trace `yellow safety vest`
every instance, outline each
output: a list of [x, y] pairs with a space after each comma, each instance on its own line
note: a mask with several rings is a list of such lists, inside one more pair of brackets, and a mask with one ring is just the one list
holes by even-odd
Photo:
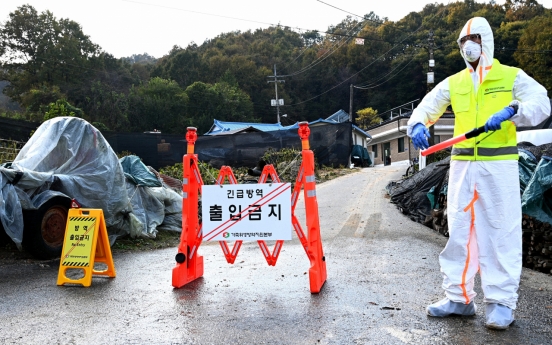
[[[519, 69], [499, 64], [498, 60], [494, 59], [493, 65], [483, 82], [475, 93], [471, 75], [468, 68], [448, 78], [452, 108], [455, 114], [454, 136], [460, 135], [485, 124], [489, 117], [502, 109], [512, 101], [512, 91], [515, 79]], [[518, 160], [518, 155], [516, 133], [516, 126], [510, 121], [504, 121], [501, 125], [501, 129], [493, 132], [484, 133], [474, 138], [468, 139], [453, 146], [451, 160]]]

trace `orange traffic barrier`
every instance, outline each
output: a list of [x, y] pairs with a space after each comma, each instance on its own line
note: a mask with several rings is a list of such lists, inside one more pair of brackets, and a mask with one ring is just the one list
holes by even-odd
[[197, 129], [193, 127], [188, 127], [186, 138], [188, 143], [187, 152], [183, 159], [183, 193], [182, 226], [181, 241], [175, 259], [177, 263], [172, 272], [172, 283], [173, 287], [179, 288], [196, 279], [204, 275], [204, 263], [203, 256], [198, 255], [198, 249], [202, 241], [202, 234], [198, 216], [198, 197], [203, 183], [199, 169], [197, 165], [197, 156], [194, 152], [195, 142], [197, 139]]
[[[320, 232], [318, 206], [316, 196], [314, 153], [310, 149], [308, 138], [310, 133], [307, 122], [300, 122], [299, 135], [302, 141], [302, 162], [291, 198], [292, 224], [310, 261], [309, 277], [311, 293], [319, 293], [327, 278], [327, 273]], [[173, 286], [178, 288], [203, 275], [203, 257], [198, 255], [197, 251], [203, 239], [198, 217], [198, 195], [203, 184], [197, 164], [197, 156], [193, 153], [195, 140], [197, 139], [196, 128], [189, 127], [186, 137], [188, 144], [188, 153], [184, 156], [183, 177], [183, 226], [181, 240], [176, 257], [177, 264], [173, 271]], [[269, 266], [275, 266], [283, 244], [284, 240], [277, 240], [272, 254], [264, 240], [258, 240], [259, 246]], [[307, 236], [294, 213], [299, 194], [303, 187], [304, 193], [306, 214]], [[236, 240], [231, 251], [226, 241], [218, 241], [228, 263], [233, 264], [242, 245], [243, 240]], [[216, 181], [216, 185], [222, 185], [227, 179], [230, 184], [238, 184], [230, 166], [222, 166]], [[273, 165], [265, 165], [258, 183], [266, 183], [269, 176], [272, 182], [281, 183]]]
[[[312, 293], [319, 293], [327, 278], [325, 258], [323, 251], [320, 231], [318, 207], [316, 193], [314, 153], [310, 148], [308, 138], [310, 134], [310, 130], [308, 126], [308, 122], [301, 122], [299, 125], [299, 133], [302, 143], [302, 163], [297, 177], [296, 182], [292, 196], [292, 222], [298, 236], [309, 258], [311, 265], [309, 272], [310, 288]], [[306, 239], [294, 212], [301, 186], [304, 190], [305, 207], [308, 236]]]

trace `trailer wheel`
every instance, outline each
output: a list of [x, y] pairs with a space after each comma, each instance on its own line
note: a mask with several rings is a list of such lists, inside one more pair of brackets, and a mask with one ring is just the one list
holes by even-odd
[[49, 200], [41, 206], [38, 210], [28, 213], [24, 220], [24, 226], [23, 245], [25, 249], [35, 257], [39, 259], [47, 259], [60, 257], [63, 244], [68, 213], [70, 206], [70, 200], [66, 198], [57, 196]]

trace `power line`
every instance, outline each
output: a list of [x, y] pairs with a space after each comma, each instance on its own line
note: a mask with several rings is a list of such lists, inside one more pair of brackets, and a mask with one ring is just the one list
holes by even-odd
[[326, 31], [314, 30], [297, 27], [293, 27], [279, 24], [258, 21], [228, 16], [209, 13], [191, 10], [170, 6], [148, 3], [140, 1], [132, 0], [120, 0], [120, 1], [149, 6], [163, 8], [173, 10], [198, 14], [204, 15], [235, 20], [248, 22], [267, 25], [274, 27], [282, 27], [287, 28], [291, 30], [295, 29], [305, 31], [314, 31], [314, 32], [326, 34], [338, 36], [343, 36], [343, 35]]
[[[386, 55], [391, 51], [395, 49], [398, 45], [399, 44], [397, 44], [390, 49], [373, 60], [371, 63], [364, 67], [360, 70], [344, 80], [326, 91], [319, 94], [304, 101], [295, 103], [288, 105], [289, 106], [299, 105], [305, 103], [321, 96], [336, 88], [352, 78], [356, 76], [362, 72], [364, 70], [372, 65], [377, 61]], [[409, 35], [403, 39], [403, 41], [411, 35], [417, 32], [422, 26], [421, 24], [421, 26]]]
[[[287, 105], [290, 106], [299, 105], [307, 102], [317, 98], [331, 91], [362, 72], [364, 70], [372, 65], [377, 61], [383, 57], [396, 48], [399, 45], [397, 44], [390, 49], [376, 58], [369, 64], [360, 70], [344, 80], [331, 88], [319, 94], [304, 101], [291, 104]], [[409, 33], [406, 37], [402, 39], [399, 43], [401, 43], [418, 31], [424, 26], [423, 22], [417, 29]], [[442, 16], [446, 8], [445, 6], [441, 11], [441, 16]]]
[[120, 0], [126, 2], [149, 6], [169, 9], [171, 10], [175, 10], [192, 13], [204, 15], [236, 20], [248, 22], [260, 24], [275, 26], [275, 24], [258, 21], [228, 16], [214, 14], [197, 11], [185, 9], [169, 6], [157, 4], [153, 4], [139, 1], [131, 0]]
[[546, 54], [552, 53], [552, 50], [536, 50], [526, 49], [506, 48], [495, 48], [495, 51], [510, 51], [524, 53]]
[[353, 87], [357, 89], [365, 89], [363, 90], [374, 88], [383, 84], [393, 78], [400, 72], [409, 64], [415, 59], [413, 57], [416, 51], [414, 50], [411, 55], [411, 59], [395, 74], [383, 82], [377, 85], [373, 86], [373, 85], [386, 77], [391, 74], [401, 66], [402, 62], [398, 64], [397, 65], [397, 66], [390, 71], [384, 75], [381, 76], [376, 79], [369, 81], [359, 85], [354, 85]]
[[[335, 49], [330, 48], [330, 51], [323, 54], [314, 61], [312, 62], [307, 66], [302, 68], [298, 71], [286, 75], [282, 75], [279, 77], [289, 77], [297, 75], [303, 73], [312, 68], [318, 64], [323, 61], [337, 51], [343, 44], [347, 42], [348, 41], [344, 38], [334, 44]], [[348, 31], [353, 31], [362, 23], [360, 22], [359, 22], [351, 29]]]
[[[336, 9], [340, 11], [344, 12], [363, 19], [366, 20], [376, 23], [383, 26], [386, 23], [378, 21], [370, 19], [365, 16], [363, 17], [358, 15], [351, 12], [346, 11], [333, 5], [327, 3], [320, 0], [316, 0], [319, 2], [326, 5]], [[398, 28], [396, 28], [394, 29], [408, 33], [408, 32]]]

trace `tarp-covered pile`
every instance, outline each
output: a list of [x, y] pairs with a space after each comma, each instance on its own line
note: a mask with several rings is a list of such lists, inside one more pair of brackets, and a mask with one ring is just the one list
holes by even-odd
[[[522, 213], [533, 217], [542, 222], [552, 224], [552, 144], [546, 144], [535, 146], [530, 143], [519, 143], [518, 150], [520, 155], [519, 166], [520, 189], [522, 205]], [[407, 215], [414, 221], [431, 226], [432, 210], [436, 208], [442, 208], [446, 205], [435, 205], [440, 194], [446, 193], [447, 180], [450, 157], [429, 165], [408, 179], [392, 182], [387, 185], [386, 189], [392, 200], [403, 213]]]
[[39, 127], [29, 141], [22, 149], [9, 168], [0, 168], [0, 218], [6, 232], [19, 247], [23, 236], [23, 222], [22, 209], [35, 209], [44, 193], [58, 193], [75, 199], [85, 208], [95, 208], [103, 210], [108, 231], [111, 242], [121, 235], [155, 237], [158, 229], [180, 231], [181, 206], [182, 200], [179, 194], [163, 185], [136, 157], [126, 157], [121, 164], [108, 143], [97, 129], [82, 119], [70, 117], [58, 117], [45, 122]]
[[391, 198], [391, 202], [395, 203], [401, 211], [415, 221], [423, 224], [427, 224], [431, 215], [432, 206], [430, 200], [427, 195], [432, 188], [441, 191], [446, 185], [445, 181], [448, 175], [450, 156], [443, 160], [430, 164], [410, 178], [398, 181], [393, 181], [386, 186], [386, 190]]
[[521, 200], [523, 213], [533, 217], [542, 222], [552, 224], [552, 144], [546, 144], [538, 146], [524, 145], [522, 144], [518, 146], [520, 157], [519, 163], [520, 177], [520, 185], [522, 193]]

